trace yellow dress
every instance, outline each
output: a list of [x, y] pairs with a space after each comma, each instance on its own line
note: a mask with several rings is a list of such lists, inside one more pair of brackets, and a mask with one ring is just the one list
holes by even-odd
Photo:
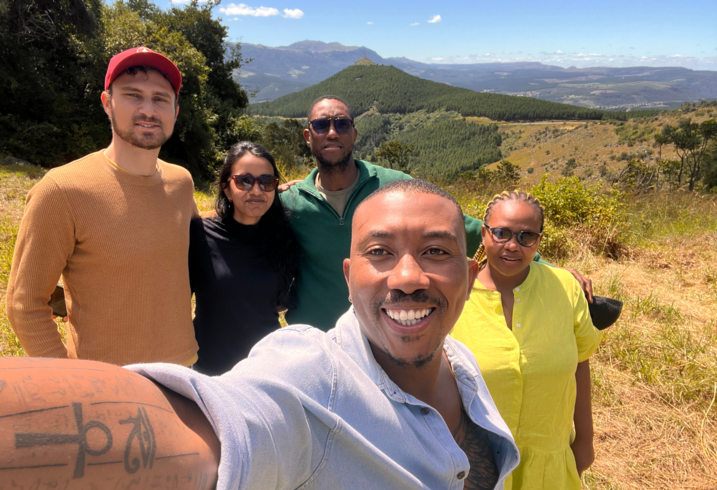
[[592, 324], [586, 299], [578, 283], [569, 272], [533, 262], [525, 282], [514, 289], [513, 330], [507, 329], [499, 292], [486, 289], [477, 279], [463, 312], [451, 335], [466, 345], [476, 356], [480, 370], [498, 410], [510, 429], [520, 451], [521, 461], [506, 483], [505, 489], [544, 490], [581, 489], [581, 484], [570, 445], [573, 438], [573, 418], [576, 395], [575, 371], [578, 363], [587, 360], [599, 345], [602, 335]]

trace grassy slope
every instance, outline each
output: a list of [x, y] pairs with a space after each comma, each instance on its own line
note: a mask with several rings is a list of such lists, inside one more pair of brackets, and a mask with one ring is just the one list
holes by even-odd
[[[578, 166], [574, 171], [575, 175], [595, 180], [599, 177], [599, 168], [604, 162], [612, 172], [619, 172], [626, 162], [611, 160], [611, 156], [619, 157], [622, 153], [644, 155], [646, 151], [654, 152], [652, 158], [658, 158], [658, 149], [652, 146], [652, 136], [648, 137], [647, 141], [636, 142], [631, 146], [624, 142], [620, 142], [615, 123], [587, 121], [545, 121], [547, 122], [523, 123], [498, 122], [499, 127], [507, 136], [501, 148], [504, 158], [521, 167], [523, 180], [531, 184], [538, 182], [546, 171], [557, 178], [568, 159], [575, 158]], [[637, 125], [637, 130], [647, 133], [651, 131], [658, 132], [664, 124], [676, 126], [681, 118], [690, 117], [694, 123], [717, 117], [717, 108], [712, 107], [691, 112], [680, 110], [664, 112], [655, 117], [628, 121], [624, 124], [630, 127], [627, 131], [635, 131], [631, 128]], [[672, 146], [662, 147], [662, 158], [679, 159]], [[467, 120], [480, 124], [497, 123], [486, 118], [467, 118]], [[533, 173], [529, 174], [527, 169], [533, 167]], [[494, 169], [495, 163], [487, 167]]]
[[[658, 488], [703, 489], [717, 488], [717, 407], [714, 400], [717, 378], [717, 327], [714, 316], [717, 303], [717, 200], [676, 195], [636, 199], [630, 203], [629, 224], [623, 237], [626, 249], [619, 260], [609, 260], [578, 250], [571, 257], [559, 263], [577, 268], [592, 277], [598, 294], [617, 296], [625, 301], [624, 315], [607, 333], [603, 346], [593, 358], [594, 408], [597, 460], [585, 477], [586, 488], [593, 490]], [[23, 355], [4, 315], [4, 296], [14, 242], [26, 193], [45, 172], [35, 167], [0, 166], [0, 210], [4, 216], [0, 232], [0, 355]], [[472, 200], [486, 200], [488, 196], [470, 196], [462, 189], [453, 187], [450, 191], [466, 204]], [[202, 212], [211, 209], [211, 198], [204, 191], [197, 191], [195, 197]]]

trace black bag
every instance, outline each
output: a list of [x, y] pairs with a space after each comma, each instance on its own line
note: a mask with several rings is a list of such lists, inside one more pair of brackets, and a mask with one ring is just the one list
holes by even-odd
[[65, 301], [64, 290], [62, 286], [57, 285], [52, 295], [48, 305], [52, 307], [53, 312], [51, 313], [54, 315], [62, 318], [67, 317], [67, 313]]
[[599, 330], [603, 330], [614, 324], [620, 316], [623, 306], [623, 302], [612, 298], [593, 295], [593, 303], [589, 303], [589, 309], [593, 325]]

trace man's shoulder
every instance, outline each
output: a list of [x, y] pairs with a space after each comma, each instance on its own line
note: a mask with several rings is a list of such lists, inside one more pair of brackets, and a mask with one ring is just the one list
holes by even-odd
[[282, 385], [286, 384], [316, 400], [326, 397], [329, 392], [333, 391], [333, 385], [337, 377], [340, 366], [343, 362], [340, 358], [340, 347], [323, 331], [307, 325], [291, 325], [277, 330], [266, 336], [255, 345], [246, 359], [237, 364], [226, 376], [238, 376], [245, 379], [253, 379], [264, 386]]
[[100, 166], [103, 162], [102, 150], [89, 154], [81, 158], [52, 169], [47, 173], [45, 177], [59, 183], [78, 185], [88, 184], [88, 178], [77, 179], [79, 175], [90, 177], [94, 175], [101, 175], [101, 170]]
[[396, 180], [412, 179], [411, 176], [397, 170], [390, 169], [377, 165], [361, 160], [355, 160], [358, 167], [363, 167], [367, 170], [369, 178], [378, 178], [380, 186]]
[[179, 165], [166, 162], [162, 160], [158, 159], [158, 163], [162, 169], [164, 179], [170, 179], [185, 180], [194, 183], [190, 172], [185, 168]]

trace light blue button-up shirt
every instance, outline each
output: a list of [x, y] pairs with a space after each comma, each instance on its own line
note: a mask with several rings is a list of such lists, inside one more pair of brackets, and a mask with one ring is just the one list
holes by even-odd
[[[378, 364], [351, 308], [339, 320], [335, 328], [326, 333], [305, 325], [288, 326], [269, 335], [256, 345], [248, 358], [223, 376], [211, 378], [179, 366], [160, 364], [134, 365], [132, 369], [195, 401], [210, 420], [222, 444], [218, 489], [273, 489], [412, 489], [462, 489], [465, 476], [470, 470], [468, 458], [457, 444], [439, 412], [399, 388]], [[504, 479], [518, 464], [519, 454], [509, 430], [497, 411], [479, 371], [474, 355], [458, 341], [447, 337], [443, 346], [453, 370], [465, 410], [473, 422], [487, 430], [500, 475], [496, 488], [503, 488]]]

